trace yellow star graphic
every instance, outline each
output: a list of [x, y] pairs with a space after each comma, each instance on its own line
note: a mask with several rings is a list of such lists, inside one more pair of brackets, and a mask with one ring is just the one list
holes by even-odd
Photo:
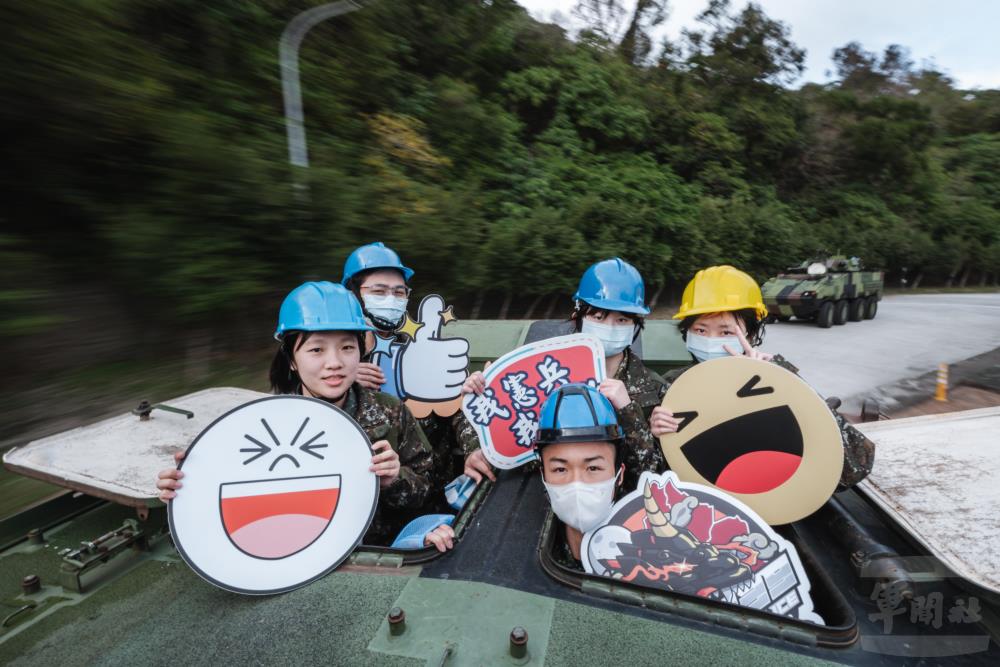
[[406, 315], [404, 323], [398, 327], [396, 331], [407, 335], [412, 339], [420, 328], [425, 325], [412, 319], [408, 312]]
[[455, 315], [453, 311], [453, 306], [449, 306], [444, 310], [439, 312], [442, 318], [442, 325], [446, 325], [458, 319]]

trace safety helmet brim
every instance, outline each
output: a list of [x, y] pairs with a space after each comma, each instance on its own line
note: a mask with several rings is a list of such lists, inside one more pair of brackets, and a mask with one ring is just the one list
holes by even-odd
[[745, 305], [731, 307], [717, 306], [697, 308], [693, 308], [681, 311], [672, 316], [672, 319], [681, 320], [688, 317], [721, 312], [732, 312], [742, 310], [753, 309], [758, 319], [763, 319], [767, 316], [768, 312], [765, 306], [758, 306], [756, 307]]
[[335, 332], [339, 331], [352, 332], [357, 332], [376, 331], [375, 327], [368, 325], [360, 326], [350, 322], [333, 322], [315, 326], [303, 325], [286, 329], [279, 329], [275, 331], [274, 336], [275, 340], [281, 341], [287, 333], [306, 332], [315, 332], [324, 331]]
[[579, 293], [574, 295], [574, 300], [584, 303], [596, 308], [609, 311], [615, 311], [639, 315], [646, 316], [651, 312], [649, 308], [644, 306], [640, 306], [626, 301], [610, 299], [588, 299], [582, 298]]
[[579, 428], [568, 428], [540, 429], [536, 435], [535, 446], [539, 450], [549, 445], [569, 443], [596, 442], [606, 442], [610, 444], [616, 444], [622, 441], [625, 436], [619, 424]]
[[367, 266], [358, 270], [353, 272], [349, 275], [345, 273], [342, 279], [341, 284], [347, 285], [349, 281], [359, 273], [370, 271], [385, 270], [395, 270], [401, 272], [404, 277], [404, 282], [409, 283], [411, 278], [414, 274], [413, 270], [400, 264], [398, 265], [384, 264], [386, 265], [379, 265]]

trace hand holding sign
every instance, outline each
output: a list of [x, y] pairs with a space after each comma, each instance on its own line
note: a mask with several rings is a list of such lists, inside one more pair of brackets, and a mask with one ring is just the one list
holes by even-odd
[[470, 455], [466, 462], [465, 473], [478, 481], [483, 473], [489, 476], [487, 462], [505, 470], [516, 467], [536, 458], [532, 447], [542, 403], [558, 387], [571, 382], [585, 382], [597, 385], [604, 380], [604, 366], [603, 349], [595, 338], [588, 335], [574, 334], [528, 344], [507, 353], [491, 365], [482, 376], [481, 381], [467, 383], [469, 391], [463, 395], [463, 412], [475, 429], [481, 444], [481, 455]]
[[446, 401], [458, 397], [466, 377], [469, 360], [469, 344], [464, 338], [440, 338], [445, 301], [438, 295], [430, 295], [422, 300], [418, 314], [420, 326], [403, 352], [401, 360], [401, 391], [407, 398], [419, 401]]
[[[204, 579], [226, 590], [256, 595], [289, 591], [325, 575], [346, 558], [366, 533], [376, 510], [381, 479], [390, 481], [398, 476], [400, 459], [385, 440], [371, 445], [366, 434], [352, 417], [325, 401], [297, 396], [272, 396], [243, 404], [212, 423], [197, 436], [183, 456], [174, 456], [182, 470], [162, 470], [157, 485], [167, 501], [170, 532], [181, 557]], [[183, 492], [176, 491], [184, 478]]]

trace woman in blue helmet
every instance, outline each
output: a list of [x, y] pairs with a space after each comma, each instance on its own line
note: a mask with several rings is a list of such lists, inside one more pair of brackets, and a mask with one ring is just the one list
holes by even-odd
[[622, 482], [625, 467], [621, 459], [621, 450], [625, 437], [614, 408], [602, 393], [584, 384], [567, 384], [555, 390], [542, 405], [534, 446], [539, 459], [542, 478], [553, 512], [564, 525], [564, 539], [557, 547], [556, 559], [568, 567], [582, 571], [580, 548], [584, 533], [600, 525], [607, 518]]
[[[601, 341], [605, 354], [606, 379], [599, 386], [600, 393], [609, 400], [617, 415], [617, 422], [625, 435], [620, 454], [625, 468], [625, 488], [634, 488], [642, 471], [663, 472], [666, 464], [659, 444], [652, 434], [649, 421], [653, 408], [660, 404], [667, 386], [658, 374], [648, 369], [630, 347], [643, 328], [645, 316], [650, 312], [644, 301], [644, 282], [637, 269], [620, 257], [598, 261], [586, 270], [573, 297], [575, 306], [570, 318], [577, 332], [592, 334]], [[463, 389], [467, 393], [480, 393], [486, 388], [483, 374], [476, 372], [468, 379]], [[485, 458], [479, 450], [468, 455], [466, 468], [485, 464]]]
[[[275, 337], [280, 343], [269, 371], [273, 393], [302, 395], [330, 402], [354, 418], [372, 441], [373, 455], [370, 468], [379, 479], [380, 493], [378, 509], [363, 542], [367, 544], [388, 544], [408, 520], [407, 511], [422, 504], [430, 489], [429, 473], [432, 463], [430, 447], [415, 420], [406, 408], [394, 397], [362, 387], [357, 381], [359, 367], [365, 348], [365, 334], [371, 330], [355, 297], [344, 286], [328, 282], [307, 282], [291, 291], [282, 303]], [[182, 485], [183, 471], [168, 468], [159, 474], [157, 484], [163, 501], [171, 500]], [[454, 535], [449, 526], [442, 526], [427, 535], [425, 543], [443, 550], [452, 546]]]

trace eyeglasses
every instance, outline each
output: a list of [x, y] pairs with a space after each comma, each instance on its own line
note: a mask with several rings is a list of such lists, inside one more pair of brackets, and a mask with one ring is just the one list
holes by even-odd
[[361, 287], [362, 290], [375, 296], [384, 297], [390, 295], [399, 298], [408, 298], [411, 292], [411, 288], [404, 286], [397, 286], [393, 287], [383, 284], [375, 284]]

